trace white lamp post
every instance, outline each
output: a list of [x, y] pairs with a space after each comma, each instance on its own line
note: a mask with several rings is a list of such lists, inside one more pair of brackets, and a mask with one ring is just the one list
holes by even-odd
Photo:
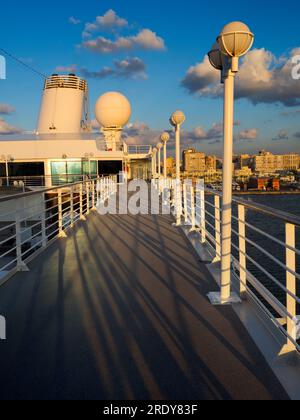
[[170, 135], [166, 132], [162, 134], [160, 139], [161, 139], [162, 142], [164, 147], [164, 177], [166, 180], [167, 176], [167, 143], [170, 139]]
[[176, 226], [180, 226], [182, 211], [181, 191], [181, 187], [180, 180], [181, 182], [180, 169], [180, 160], [181, 156], [180, 141], [180, 129], [186, 118], [182, 111], [177, 111], [172, 114], [170, 119], [170, 123], [175, 127], [176, 149]]
[[240, 22], [234, 22], [225, 26], [217, 39], [217, 44], [215, 44], [208, 55], [211, 63], [214, 67], [222, 72], [222, 83], [224, 83], [224, 143], [223, 166], [223, 184], [222, 217], [221, 276], [221, 294], [214, 295], [213, 300], [216, 303], [224, 304], [233, 302], [237, 300], [237, 296], [231, 294], [231, 258], [232, 236], [232, 173], [233, 151], [233, 134], [234, 112], [234, 79], [239, 69], [239, 58], [247, 53], [253, 45], [254, 37], [248, 26]]
[[160, 179], [161, 176], [161, 151], [163, 147], [163, 144], [162, 143], [158, 143], [157, 145], [158, 155], [158, 173]]
[[155, 146], [155, 148], [153, 148], [153, 178], [155, 179], [157, 175], [157, 154], [158, 150]]
[[182, 111], [177, 111], [172, 114], [172, 115], [170, 119], [170, 123], [175, 127], [176, 143], [176, 179], [180, 181], [180, 159], [181, 155], [180, 144], [180, 130], [181, 126], [185, 121], [186, 117]]

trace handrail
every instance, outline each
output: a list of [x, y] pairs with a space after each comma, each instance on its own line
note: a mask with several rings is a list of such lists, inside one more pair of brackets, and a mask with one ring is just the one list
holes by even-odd
[[[257, 211], [271, 217], [276, 218], [282, 221], [290, 223], [300, 228], [300, 218], [287, 212], [281, 211], [261, 204], [250, 202], [246, 200], [242, 199], [232, 198], [234, 203], [243, 205], [246, 208], [252, 210]], [[215, 191], [211, 189], [205, 188], [205, 191], [214, 195], [216, 195], [222, 198], [222, 193]]]
[[30, 191], [23, 193], [16, 194], [9, 196], [0, 197], [0, 203], [19, 199], [23, 198], [27, 198], [31, 196], [38, 195], [50, 192], [51, 191], [55, 191], [61, 189], [74, 187], [80, 185], [86, 181], [81, 181], [74, 183], [70, 184], [66, 184], [58, 186], [55, 186], [38, 190], [39, 191]]

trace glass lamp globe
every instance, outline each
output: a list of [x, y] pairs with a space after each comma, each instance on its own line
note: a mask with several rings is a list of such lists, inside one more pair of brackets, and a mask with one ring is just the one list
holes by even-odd
[[163, 143], [167, 143], [170, 139], [170, 137], [168, 133], [166, 132], [161, 135], [161, 140]]
[[232, 22], [225, 26], [222, 30], [217, 40], [222, 53], [230, 57], [240, 57], [244, 55], [249, 51], [253, 44], [254, 40], [254, 34], [252, 33], [247, 25], [241, 22]]
[[170, 119], [171, 124], [174, 126], [178, 126], [184, 123], [185, 119], [186, 119], [185, 114], [181, 111], [177, 111], [173, 113]]
[[211, 64], [214, 68], [218, 70], [222, 70], [223, 69], [222, 58], [222, 54], [220, 50], [219, 44], [216, 42], [213, 46], [211, 50], [208, 54], [209, 60]]

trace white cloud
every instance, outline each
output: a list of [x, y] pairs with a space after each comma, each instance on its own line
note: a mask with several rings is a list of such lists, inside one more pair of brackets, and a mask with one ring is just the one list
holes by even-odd
[[[223, 137], [223, 123], [219, 122], [211, 124], [213, 125], [207, 130], [206, 130], [201, 126], [199, 126], [190, 131], [186, 130], [183, 130], [182, 133], [183, 138], [193, 141], [197, 141], [201, 140], [206, 141], [220, 141]], [[240, 126], [240, 121], [235, 121], [234, 124], [236, 126]]]
[[247, 129], [240, 132], [238, 134], [236, 138], [236, 140], [256, 140], [258, 136], [258, 129], [256, 128], [250, 128], [252, 129]]
[[81, 20], [77, 19], [73, 16], [72, 15], [69, 19], [69, 23], [75, 25], [79, 25], [81, 22]]
[[285, 129], [280, 129], [276, 137], [272, 139], [274, 140], [272, 141], [276, 141], [279, 140], [277, 141], [288, 140], [289, 138], [288, 131]]
[[[300, 53], [300, 48], [296, 48], [287, 55], [277, 58], [270, 52], [263, 49], [255, 49], [249, 52], [241, 61], [240, 70], [236, 78], [236, 99], [246, 98], [254, 104], [263, 103], [280, 103], [286, 106], [295, 106], [300, 105], [300, 83], [292, 78], [292, 67], [293, 69], [292, 57]], [[206, 97], [217, 98], [221, 96], [223, 89], [220, 83], [220, 73], [211, 66], [206, 56], [202, 62], [190, 68], [187, 72], [182, 84], [191, 94], [195, 94], [201, 97]]]
[[158, 143], [161, 131], [156, 130], [152, 129], [146, 124], [138, 121], [127, 125], [124, 130], [124, 135], [126, 139], [126, 143], [130, 145], [131, 144], [150, 145], [154, 145]]
[[120, 37], [113, 41], [107, 38], [103, 37], [99, 37], [95, 39], [86, 41], [85, 40], [82, 44], [83, 47], [93, 52], [103, 54], [119, 52], [124, 51], [128, 51], [140, 49], [141, 50], [152, 50], [161, 51], [166, 49], [165, 45], [164, 40], [151, 30], [147, 29], [142, 29], [136, 36]]
[[102, 16], [97, 16], [95, 21], [92, 23], [86, 23], [84, 32], [83, 33], [83, 37], [90, 37], [92, 33], [97, 32], [109, 32], [113, 31], [117, 29], [121, 29], [128, 26], [128, 21], [125, 19], [118, 16], [114, 10], [110, 9]]
[[75, 64], [71, 64], [73, 65], [65, 66], [57, 66], [55, 70], [56, 72], [69, 73], [76, 73], [77, 69], [77, 65]]
[[140, 59], [136, 57], [130, 58], [130, 57], [123, 60], [114, 60], [114, 67], [104, 67], [98, 71], [90, 71], [84, 68], [81, 69], [81, 73], [83, 77], [88, 78], [103, 79], [109, 77], [114, 77], [128, 79], [147, 79], [146, 68], [146, 64]]
[[0, 104], [0, 115], [9, 115], [15, 112], [15, 109], [11, 106], [8, 104]]
[[21, 131], [20, 129], [9, 124], [4, 120], [2, 119], [0, 119], [0, 135], [11, 135], [21, 133]]

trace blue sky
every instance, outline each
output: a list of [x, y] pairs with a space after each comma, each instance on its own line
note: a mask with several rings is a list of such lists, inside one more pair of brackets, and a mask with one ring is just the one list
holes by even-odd
[[[100, 72], [104, 68], [115, 69], [115, 62], [137, 58], [144, 64], [147, 78], [141, 72], [125, 77], [117, 73], [109, 77], [89, 78], [92, 110], [98, 96], [106, 91], [119, 90], [129, 97], [133, 108], [132, 121], [147, 124], [146, 138], [150, 139], [161, 130], [168, 129], [168, 117], [174, 109], [183, 109], [187, 117], [185, 127], [187, 140], [191, 132], [190, 144], [196, 145], [199, 150], [220, 154], [221, 148], [220, 137], [208, 134], [222, 121], [222, 101], [205, 95], [198, 91], [190, 92], [182, 84], [190, 67], [202, 62], [206, 54], [224, 24], [234, 20], [244, 20], [255, 34], [254, 49], [270, 52], [277, 61], [275, 67], [282, 66], [284, 61], [289, 59], [292, 51], [300, 47], [298, 2], [293, 0], [282, 4], [278, 2], [265, 2], [252, 0], [250, 10], [247, 2], [231, 1], [225, 12], [222, 1], [201, 3], [194, 0], [178, 1], [158, 1], [144, 2], [132, 0], [114, 1], [90, 1], [86, 3], [70, 1], [58, 2], [52, 1], [47, 9], [30, 0], [16, 5], [12, 2], [5, 2], [1, 7], [0, 46], [46, 74], [51, 74], [58, 67], [76, 66], [79, 72], [84, 68], [90, 72]], [[246, 94], [236, 101], [236, 118], [237, 122], [235, 152], [255, 152], [263, 147], [275, 152], [300, 152], [300, 134], [299, 114], [300, 102], [288, 105], [286, 98], [269, 98], [267, 104], [262, 97], [255, 106], [250, 94], [248, 99]], [[8, 60], [7, 80], [0, 82], [0, 104], [8, 104], [15, 108], [14, 113], [0, 117], [11, 125], [27, 130], [35, 129], [43, 82], [39, 77]], [[96, 53], [82, 44], [100, 37], [114, 41], [122, 38], [135, 37], [146, 28], [162, 40], [166, 48], [145, 48], [135, 44], [132, 48], [116, 49], [111, 53]], [[92, 31], [89, 37], [83, 38], [82, 34], [86, 24], [95, 22], [97, 16], [104, 16], [109, 9], [113, 9], [118, 17], [127, 21], [129, 25]], [[295, 86], [300, 98], [300, 79]], [[74, 16], [73, 24], [68, 20]]]

